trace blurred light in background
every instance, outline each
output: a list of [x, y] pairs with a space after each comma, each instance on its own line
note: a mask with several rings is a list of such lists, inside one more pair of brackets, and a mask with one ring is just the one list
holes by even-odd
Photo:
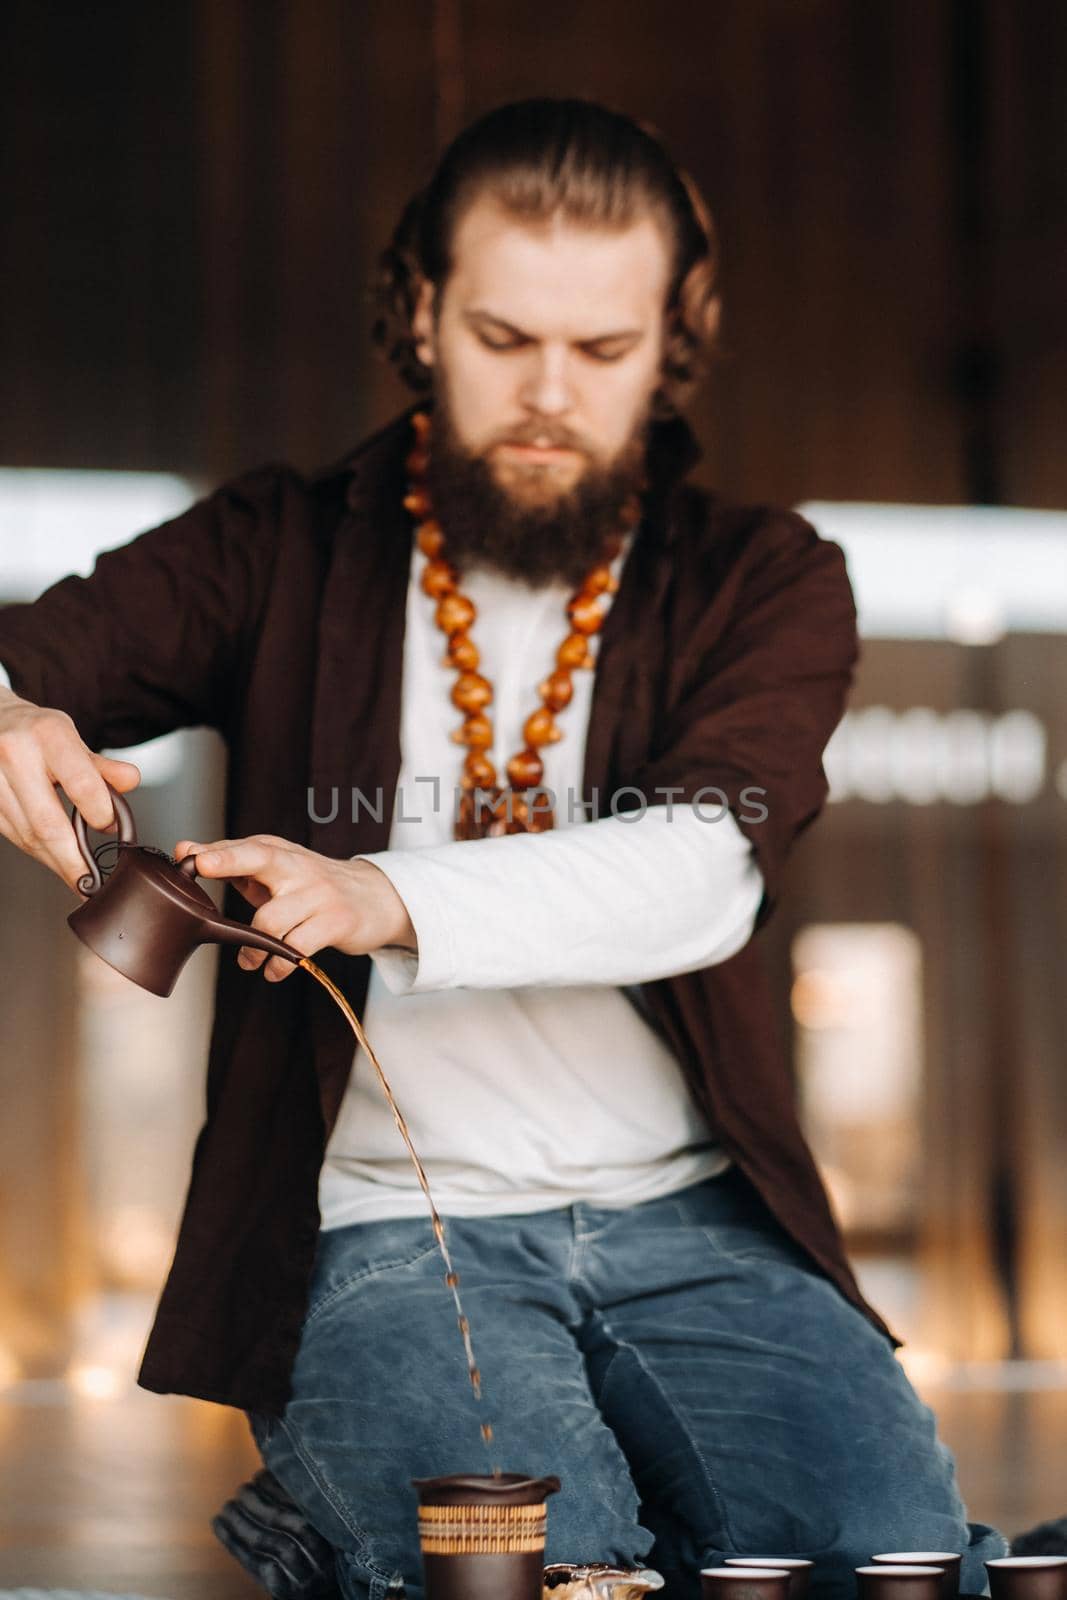
[[846, 713], [827, 746], [824, 762], [830, 786], [830, 802], [855, 799], [880, 805], [898, 801], [913, 805], [929, 805], [943, 800], [960, 807], [997, 799], [1021, 806], [1041, 795], [1047, 780], [1047, 731], [1041, 720], [1029, 710], [1016, 709], [997, 715], [961, 708], [941, 713], [920, 705], [900, 711], [877, 705]]
[[101, 1401], [119, 1399], [129, 1388], [129, 1377], [124, 1373], [112, 1367], [83, 1363], [70, 1367], [67, 1378], [70, 1389], [80, 1398]]
[[799, 508], [822, 534], [843, 546], [856, 595], [861, 634], [866, 638], [945, 639], [964, 644], [987, 645], [1009, 632], [1067, 633], [1067, 513], [1011, 508], [808, 502]]
[[896, 1240], [909, 1235], [917, 1223], [917, 1180], [921, 1163], [922, 1021], [922, 968], [920, 944], [912, 930], [896, 924], [811, 925], [799, 933], [793, 943], [794, 980], [790, 999], [797, 1031], [795, 1052], [803, 1123], [846, 1232]]
[[172, 518], [188, 507], [196, 493], [191, 480], [165, 473], [0, 468], [0, 601], [31, 600], [54, 581], [69, 574], [88, 575], [97, 554], [122, 545], [138, 533]]
[[6, 1345], [0, 1343], [0, 1391], [18, 1382], [22, 1374], [22, 1368], [15, 1355]]
[[[70, 574], [88, 575], [99, 553], [122, 545], [141, 532], [182, 513], [196, 497], [196, 486], [188, 479], [167, 473], [0, 468], [0, 604], [36, 598], [49, 585]], [[163, 785], [176, 776], [184, 762], [184, 735], [180, 732], [119, 753], [140, 767], [144, 784]]]
[[101, 1283], [110, 1289], [147, 1290], [161, 1284], [171, 1259], [176, 1221], [188, 1176], [190, 1153], [203, 1112], [203, 1089], [212, 981], [218, 956], [214, 948], [198, 952], [181, 975], [169, 1000], [142, 990], [81, 945], [76, 952], [79, 1069], [81, 1082], [83, 1162], [87, 1203], [91, 1212], [95, 1266]]

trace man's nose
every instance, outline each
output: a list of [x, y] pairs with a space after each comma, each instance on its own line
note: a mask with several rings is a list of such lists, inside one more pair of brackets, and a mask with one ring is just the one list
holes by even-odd
[[571, 378], [567, 349], [544, 346], [534, 354], [530, 367], [524, 377], [520, 398], [525, 406], [546, 416], [560, 416], [572, 407]]

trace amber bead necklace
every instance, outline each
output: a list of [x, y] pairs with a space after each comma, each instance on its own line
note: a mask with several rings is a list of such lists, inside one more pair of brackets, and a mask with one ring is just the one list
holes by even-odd
[[481, 656], [469, 632], [477, 614], [475, 604], [460, 590], [458, 574], [448, 560], [444, 532], [434, 516], [425, 477], [428, 464], [431, 423], [428, 413], [418, 412], [411, 417], [416, 440], [407, 460], [409, 487], [403, 503], [415, 520], [418, 547], [427, 559], [421, 577], [421, 589], [436, 602], [434, 621], [448, 641], [442, 664], [457, 671], [450, 700], [463, 715], [463, 724], [450, 735], [453, 741], [466, 748], [455, 827], [455, 838], [464, 840], [504, 834], [547, 831], [555, 825], [546, 794], [537, 792], [545, 774], [540, 749], [563, 738], [556, 717], [573, 699], [572, 672], [596, 665], [589, 639], [600, 631], [604, 618], [599, 596], [615, 593], [618, 585], [610, 567], [639, 518], [640, 506], [636, 495], [624, 508], [622, 530], [607, 539], [600, 557], [565, 605], [570, 629], [556, 652], [555, 667], [537, 689], [542, 704], [527, 717], [523, 726], [523, 746], [506, 764], [507, 784], [500, 784], [490, 753], [494, 740], [493, 724], [487, 710], [495, 695], [490, 680], [478, 671]]

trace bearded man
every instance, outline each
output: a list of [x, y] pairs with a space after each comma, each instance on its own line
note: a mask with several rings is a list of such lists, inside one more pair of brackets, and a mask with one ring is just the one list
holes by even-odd
[[[842, 555], [792, 512], [729, 505], [685, 482], [696, 448], [677, 407], [701, 369], [717, 323], [714, 240], [706, 208], [657, 139], [628, 119], [581, 101], [504, 106], [462, 134], [407, 210], [384, 260], [379, 337], [421, 396], [414, 409], [317, 478], [276, 467], [251, 474], [0, 620], [0, 654], [13, 686], [0, 696], [0, 825], [74, 886], [82, 867], [56, 785], [100, 828], [137, 770], [95, 753], [198, 722], [219, 728], [230, 746], [225, 839], [177, 845], [229, 888], [227, 910], [321, 961], [361, 1014], [424, 1160], [457, 1268], [502, 1466], [564, 1482], [550, 1508], [547, 1560], [658, 1566], [677, 1597], [697, 1595], [699, 1568], [748, 1552], [811, 1558], [823, 1593], [850, 1593], [852, 1568], [885, 1548], [962, 1552], [964, 1590], [983, 1588], [982, 1560], [1005, 1551], [999, 1534], [967, 1522], [948, 1455], [895, 1358], [892, 1337], [859, 1293], [797, 1121], [753, 935], [773, 909], [788, 848], [826, 798], [821, 753], [841, 714], [856, 654], [854, 610]], [[207, 1101], [179, 1243], [140, 1374], [141, 1384], [245, 1408], [265, 1460], [279, 1527], [248, 1559], [271, 1592], [381, 1598], [399, 1572], [412, 1599], [422, 1595], [412, 1478], [488, 1467], [425, 1200], [372, 1072], [325, 996], [282, 959], [247, 950], [220, 965]]]

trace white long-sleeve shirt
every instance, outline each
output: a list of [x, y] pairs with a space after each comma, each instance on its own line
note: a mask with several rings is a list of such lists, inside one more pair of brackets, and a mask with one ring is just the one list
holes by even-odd
[[[763, 881], [745, 840], [729, 814], [712, 821], [686, 806], [650, 805], [645, 815], [581, 820], [581, 780], [594, 674], [576, 671], [572, 703], [557, 716], [564, 738], [542, 749], [546, 783], [557, 795], [555, 830], [459, 843], [453, 840], [453, 804], [464, 750], [449, 738], [461, 719], [448, 697], [456, 674], [440, 665], [445, 645], [418, 581], [424, 560], [416, 549], [408, 590], [401, 704], [401, 767], [388, 850], [368, 857], [390, 877], [406, 905], [419, 942], [417, 957], [389, 950], [375, 954], [363, 1021], [426, 1165], [438, 1207], [445, 1215], [523, 1214], [576, 1201], [619, 1207], [662, 1196], [724, 1169], [727, 1162], [685, 1084], [678, 1061], [623, 992], [623, 987], [723, 960], [747, 942], [761, 898]], [[567, 585], [538, 589], [476, 571], [463, 584], [479, 613], [471, 631], [493, 689], [494, 763], [502, 774], [566, 628]], [[323, 1227], [423, 1213], [426, 1204], [370, 1063], [358, 1052], [319, 1182]]]

